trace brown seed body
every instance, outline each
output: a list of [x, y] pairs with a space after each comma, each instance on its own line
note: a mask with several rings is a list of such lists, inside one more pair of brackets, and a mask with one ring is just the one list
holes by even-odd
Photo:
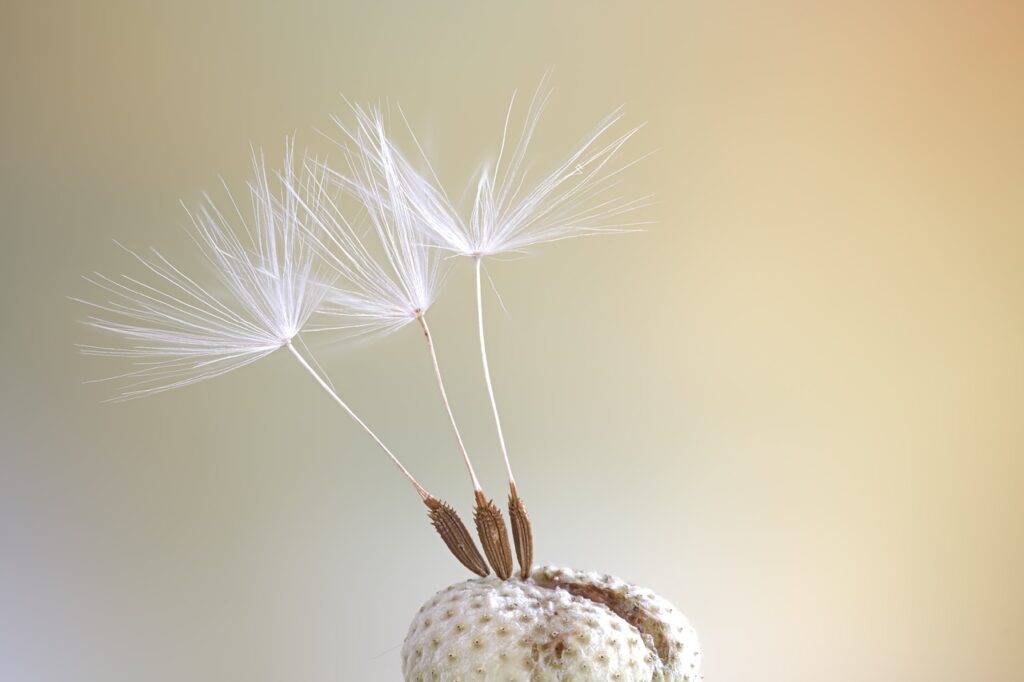
[[526, 510], [514, 483], [510, 483], [510, 490], [508, 507], [516, 553], [520, 567], [520, 576], [524, 579], [528, 578], [532, 569], [533, 549], [533, 543], [532, 526]]
[[434, 527], [454, 556], [467, 568], [478, 575], [484, 577], [488, 575], [490, 571], [467, 529], [453, 508], [445, 502], [433, 497], [427, 497], [424, 501], [429, 510], [429, 517]]
[[504, 520], [500, 511], [492, 501], [486, 499], [481, 491], [477, 491], [474, 517], [478, 533], [485, 553], [496, 574], [503, 580], [507, 579], [512, 575], [513, 567], [512, 553]]

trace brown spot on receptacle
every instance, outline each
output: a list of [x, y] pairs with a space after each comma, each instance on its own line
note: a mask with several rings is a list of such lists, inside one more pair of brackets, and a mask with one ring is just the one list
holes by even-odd
[[478, 575], [483, 577], [488, 575], [490, 571], [467, 529], [453, 508], [445, 502], [433, 497], [428, 497], [424, 501], [429, 510], [429, 517], [434, 527], [454, 556], [467, 568]]
[[476, 505], [474, 517], [478, 533], [486, 556], [497, 575], [503, 580], [511, 576], [513, 568], [513, 562], [511, 549], [505, 524], [500, 510], [494, 505], [493, 501], [487, 500], [481, 491], [476, 491]]
[[[644, 639], [636, 641], [649, 649], [643, 661], [652, 664], [656, 657], [663, 663], [669, 661], [675, 651], [680, 651], [683, 643], [672, 636], [671, 628], [656, 615], [660, 610], [656, 604], [638, 605], [623, 591], [610, 588], [606, 586], [611, 580], [601, 580], [606, 585], [595, 585], [583, 581], [554, 579], [549, 575], [539, 571], [534, 579], [539, 586], [563, 590], [575, 596], [609, 609], [642, 635]], [[589, 639], [581, 629], [573, 633], [580, 641], [585, 642]], [[588, 627], [595, 629], [598, 621], [588, 618], [585, 622]], [[618, 622], [612, 621], [611, 628], [621, 631], [622, 626]], [[634, 641], [629, 641], [630, 646], [635, 646]]]

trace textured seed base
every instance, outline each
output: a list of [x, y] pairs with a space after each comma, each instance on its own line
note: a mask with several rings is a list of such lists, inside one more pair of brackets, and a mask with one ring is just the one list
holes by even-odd
[[562, 682], [566, 681], [661, 682], [696, 682], [702, 678], [700, 652], [696, 633], [682, 614], [652, 592], [610, 576], [551, 567], [536, 568], [529, 580], [482, 578], [459, 583], [442, 590], [421, 608], [411, 624], [402, 651], [405, 682]]

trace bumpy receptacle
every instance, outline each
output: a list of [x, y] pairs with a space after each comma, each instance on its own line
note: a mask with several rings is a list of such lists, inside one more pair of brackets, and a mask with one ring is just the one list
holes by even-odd
[[677, 608], [652, 592], [603, 574], [540, 566], [525, 580], [473, 579], [450, 586], [427, 601], [413, 619], [402, 649], [403, 675], [407, 682], [438, 680], [494, 680], [522, 682], [533, 680], [562, 680], [634, 682], [697, 682], [701, 680], [702, 656], [695, 630]]

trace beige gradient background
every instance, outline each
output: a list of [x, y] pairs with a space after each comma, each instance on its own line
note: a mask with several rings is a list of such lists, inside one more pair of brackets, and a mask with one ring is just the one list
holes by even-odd
[[[0, 251], [0, 678], [6, 682], [166, 682], [397, 680], [404, 628], [422, 600], [466, 574], [441, 548], [405, 482], [285, 355], [186, 390], [124, 405], [103, 405], [104, 387], [80, 383], [117, 368], [74, 353], [83, 311], [64, 297], [86, 293], [81, 273], [122, 271], [127, 261], [110, 240], [190, 258], [179, 199], [191, 204], [222, 175], [236, 187], [245, 179], [249, 142], [276, 152], [287, 132], [323, 149], [315, 132], [350, 99], [400, 101], [438, 157], [442, 175], [457, 185], [494, 146], [507, 96], [553, 67], [556, 95], [545, 121], [536, 162], [547, 163], [610, 108], [625, 102], [630, 122], [648, 121], [634, 149], [659, 151], [629, 177], [630, 191], [658, 193], [657, 226], [642, 235], [568, 242], [490, 269], [509, 311], [491, 316], [493, 366], [509, 440], [543, 560], [613, 573], [659, 590], [690, 615], [704, 641], [707, 679], [718, 682], [1015, 681], [1024, 669], [1022, 451], [1024, 391], [1024, 6], [1015, 2], [377, 3], [246, 2], [5, 3], [0, 13], [2, 247]], [[325, 349], [320, 355], [347, 396], [432, 488], [469, 511], [470, 498], [417, 337], [408, 329], [377, 344]], [[475, 351], [469, 271], [454, 273], [432, 321], [456, 406], [488, 490], [499, 495], [504, 482]]]

